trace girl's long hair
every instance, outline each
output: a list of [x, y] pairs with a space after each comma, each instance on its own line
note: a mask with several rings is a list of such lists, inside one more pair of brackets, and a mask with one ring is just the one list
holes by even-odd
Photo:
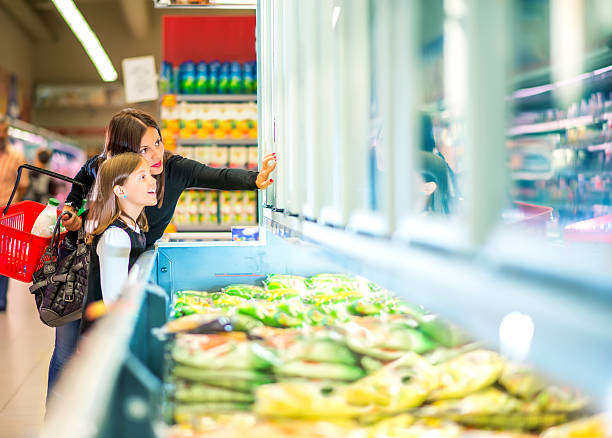
[[[111, 120], [107, 128], [104, 151], [97, 164], [111, 156], [116, 156], [126, 152], [140, 153], [140, 142], [146, 131], [150, 127], [154, 128], [162, 139], [160, 128], [155, 120], [149, 113], [133, 108], [125, 108], [114, 115]], [[164, 194], [165, 180], [165, 172], [162, 167], [162, 173], [158, 175], [151, 175], [157, 180], [157, 204], [158, 208], [162, 206]], [[163, 159], [165, 163], [172, 154], [166, 150]]]
[[[91, 244], [95, 236], [102, 234], [105, 230], [119, 218], [122, 212], [119, 203], [118, 199], [113, 190], [114, 186], [124, 184], [131, 173], [135, 171], [141, 163], [146, 163], [144, 159], [138, 154], [131, 152], [126, 152], [106, 159], [101, 165], [98, 172], [93, 190], [91, 192], [90, 202], [92, 205], [89, 211], [86, 225], [87, 237], [87, 243]], [[136, 224], [144, 231], [148, 231], [148, 224], [144, 209], [136, 220]]]

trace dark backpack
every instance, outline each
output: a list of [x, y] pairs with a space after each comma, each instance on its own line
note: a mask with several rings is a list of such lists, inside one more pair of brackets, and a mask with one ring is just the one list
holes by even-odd
[[42, 267], [33, 274], [33, 284], [30, 288], [30, 292], [34, 294], [37, 307], [41, 321], [48, 326], [56, 327], [81, 318], [83, 301], [87, 291], [87, 282], [89, 258], [89, 249], [85, 241], [85, 233], [82, 226], [78, 233], [76, 241], [66, 238], [59, 245], [59, 228], [61, 217], [57, 221], [51, 241], [43, 256], [44, 263]]

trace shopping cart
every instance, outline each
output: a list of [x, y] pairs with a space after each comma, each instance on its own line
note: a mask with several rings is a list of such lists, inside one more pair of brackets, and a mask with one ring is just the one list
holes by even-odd
[[[31, 234], [31, 230], [38, 216], [45, 207], [45, 205], [32, 201], [22, 201], [10, 206], [18, 186], [23, 168], [38, 172], [74, 184], [79, 184], [85, 189], [83, 184], [73, 179], [57, 173], [30, 165], [25, 164], [18, 167], [16, 182], [7, 204], [4, 208], [0, 220], [0, 274], [24, 282], [31, 282], [33, 273], [42, 267], [44, 260], [43, 255], [51, 240], [51, 237], [42, 237]], [[65, 236], [66, 232], [60, 234], [60, 242]], [[82, 213], [83, 207], [78, 213]], [[59, 219], [60, 211], [57, 212]], [[69, 213], [65, 213], [69, 218]]]

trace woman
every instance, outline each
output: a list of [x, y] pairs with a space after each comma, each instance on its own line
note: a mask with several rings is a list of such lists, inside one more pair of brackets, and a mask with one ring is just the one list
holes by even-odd
[[[151, 248], [162, 235], [165, 229], [170, 222], [180, 195], [187, 188], [192, 187], [225, 190], [247, 190], [264, 189], [274, 182], [269, 176], [276, 166], [276, 154], [265, 155], [260, 173], [239, 169], [213, 168], [192, 160], [165, 151], [159, 127], [151, 115], [140, 110], [127, 108], [112, 117], [107, 130], [104, 151], [101, 155], [88, 160], [74, 178], [85, 185], [86, 190], [74, 184], [63, 209], [73, 212], [78, 209], [93, 185], [100, 165], [106, 158], [128, 152], [135, 152], [142, 156], [151, 168], [151, 175], [156, 179], [157, 185], [156, 193], [157, 205], [145, 207], [145, 214], [148, 220], [149, 230], [145, 233], [147, 248]], [[75, 350], [78, 337], [80, 320], [56, 328], [56, 337], [54, 353], [51, 359], [49, 374], [48, 396], [62, 368]], [[71, 231], [80, 230], [82, 218], [72, 215], [69, 221], [63, 221], [64, 226]]]

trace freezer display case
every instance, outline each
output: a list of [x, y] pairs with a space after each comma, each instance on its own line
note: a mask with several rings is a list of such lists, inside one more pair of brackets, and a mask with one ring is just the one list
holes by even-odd
[[[338, 249], [329, 238], [305, 228], [298, 232], [270, 217], [262, 242], [166, 242], [141, 257], [131, 272], [121, 300], [96, 324], [62, 377], [41, 436], [159, 436], [174, 437], [219, 436], [369, 436], [483, 436], [488, 429], [509, 436], [606, 436], [604, 415], [607, 386], [612, 379], [610, 334], [593, 330], [610, 309], [599, 311], [555, 298], [556, 317], [547, 317], [549, 310], [517, 304], [513, 298], [496, 304], [484, 300], [487, 287], [514, 288], [520, 283], [503, 284], [474, 267], [464, 266], [464, 276], [437, 282], [430, 279], [436, 258], [417, 252], [376, 253], [376, 241], [355, 241]], [[564, 345], [552, 341], [562, 329]], [[522, 283], [525, 293], [532, 294], [528, 282]], [[534, 363], [543, 374], [529, 371]], [[539, 286], [541, 302], [547, 292]], [[593, 322], [579, 321], [588, 314]], [[464, 283], [473, 288], [468, 297]], [[438, 298], [421, 299], [436, 293]]]

